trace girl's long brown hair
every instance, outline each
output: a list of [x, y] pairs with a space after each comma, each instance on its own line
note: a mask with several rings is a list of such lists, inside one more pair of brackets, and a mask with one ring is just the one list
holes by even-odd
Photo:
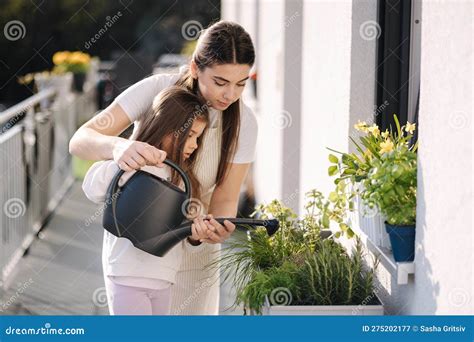
[[[194, 164], [203, 134], [198, 140], [198, 148], [188, 159], [184, 159], [183, 150], [191, 128], [194, 121], [198, 119], [207, 123], [209, 120], [208, 108], [204, 100], [199, 96], [182, 87], [174, 86], [167, 88], [158, 94], [155, 98], [152, 107], [140, 124], [135, 140], [144, 142], [163, 150], [163, 141], [166, 137], [170, 136], [172, 140], [171, 151], [167, 151], [167, 158], [180, 166], [187, 174], [191, 182], [192, 190], [191, 196], [195, 198], [200, 198], [201, 192], [199, 183], [193, 171]], [[179, 187], [180, 181], [180, 176], [176, 171], [172, 170], [171, 182]]]
[[[214, 65], [229, 64], [245, 64], [250, 66], [254, 65], [255, 57], [254, 47], [250, 36], [239, 24], [227, 21], [219, 21], [208, 28], [200, 37], [193, 55], [192, 59], [200, 70]], [[216, 182], [218, 186], [224, 179], [228, 170], [229, 163], [233, 159], [239, 137], [240, 123], [240, 99], [232, 104], [223, 112], [223, 130], [221, 144], [221, 154], [218, 169]], [[199, 95], [198, 80], [192, 77], [189, 68], [186, 73], [176, 82], [176, 85], [183, 86], [195, 93]]]

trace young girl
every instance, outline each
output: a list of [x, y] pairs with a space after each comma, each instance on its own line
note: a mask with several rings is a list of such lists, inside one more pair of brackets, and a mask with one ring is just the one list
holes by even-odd
[[[180, 264], [183, 249], [187, 248], [185, 243], [178, 244], [163, 257], [154, 256], [134, 247], [128, 239], [118, 238], [104, 229], [104, 235], [102, 259], [109, 310], [112, 315], [159, 315], [170, 314], [170, 293], [172, 284], [176, 282], [176, 274]], [[200, 198], [200, 186], [192, 170], [201, 136], [206, 127], [208, 120], [207, 106], [200, 97], [180, 87], [170, 87], [161, 92], [154, 100], [152, 111], [136, 130], [136, 135], [132, 140], [145, 142], [167, 153], [167, 158], [179, 165], [190, 178], [193, 198]], [[89, 199], [97, 203], [103, 202], [109, 183], [120, 167], [112, 160], [107, 160], [94, 163], [87, 173], [83, 183], [83, 190]], [[183, 184], [177, 172], [168, 167], [145, 166], [140, 169], [169, 180], [174, 184], [183, 188]], [[122, 177], [118, 185], [123, 185], [136, 171], [128, 171]]]

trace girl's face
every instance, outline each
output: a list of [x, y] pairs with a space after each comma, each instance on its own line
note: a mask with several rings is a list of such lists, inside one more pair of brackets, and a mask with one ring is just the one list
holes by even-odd
[[[183, 155], [184, 159], [188, 159], [192, 154], [198, 147], [198, 139], [202, 134], [206, 126], [206, 122], [202, 120], [195, 119], [188, 133], [188, 136], [185, 143], [183, 150]], [[164, 139], [163, 144], [163, 149], [168, 152], [172, 150], [173, 139], [173, 135], [171, 134]]]
[[191, 72], [193, 77], [198, 79], [199, 88], [204, 98], [210, 102], [211, 107], [221, 111], [227, 109], [228, 106], [239, 99], [242, 93], [250, 72], [251, 67], [246, 64], [230, 64], [214, 65], [209, 67], [205, 67], [202, 71], [197, 68], [196, 64], [192, 62], [191, 65]]

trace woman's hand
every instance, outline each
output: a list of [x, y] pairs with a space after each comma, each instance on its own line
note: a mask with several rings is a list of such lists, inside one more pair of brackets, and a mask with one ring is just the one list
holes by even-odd
[[114, 146], [113, 151], [113, 159], [122, 170], [127, 171], [137, 170], [146, 165], [151, 165], [160, 167], [164, 166], [163, 162], [166, 158], [166, 152], [158, 149], [144, 142], [123, 139], [118, 141]]
[[214, 219], [213, 215], [210, 214], [208, 215], [198, 217], [193, 220], [192, 229], [192, 235], [190, 238], [192, 242], [206, 242], [212, 244], [222, 243], [229, 238], [235, 229], [235, 225], [229, 221], [224, 221], [224, 225], [220, 224], [219, 222]]

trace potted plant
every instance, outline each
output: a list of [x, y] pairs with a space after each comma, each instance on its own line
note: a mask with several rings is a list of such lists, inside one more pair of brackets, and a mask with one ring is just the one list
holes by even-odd
[[73, 79], [73, 74], [70, 72], [65, 72], [58, 69], [54, 68], [50, 71], [46, 70], [27, 74], [18, 78], [18, 83], [27, 86], [32, 84], [32, 90], [37, 93], [45, 89], [53, 87], [57, 90], [60, 96], [65, 96], [71, 91], [71, 87]]
[[346, 180], [356, 186], [350, 198], [358, 194], [369, 208], [377, 208], [385, 218], [386, 231], [389, 235], [395, 261], [400, 262], [409, 262], [414, 260], [414, 252], [416, 213], [417, 163], [417, 142], [413, 142], [413, 134], [416, 128], [414, 124], [408, 123], [401, 127], [395, 114], [394, 116], [397, 131], [387, 130], [381, 133], [377, 125], [370, 126], [363, 122], [356, 123], [355, 128], [363, 133], [359, 138], [359, 142], [352, 138], [351, 139], [358, 153], [341, 153], [341, 159], [331, 154], [329, 160], [333, 163], [328, 170], [330, 175], [338, 175], [336, 183]]
[[334, 235], [329, 236], [320, 234], [329, 224], [329, 214], [326, 209], [330, 207], [320, 192], [313, 190], [307, 194], [308, 201], [305, 207], [306, 213], [300, 220], [292, 210], [275, 200], [267, 205], [258, 206], [255, 214], [262, 218], [277, 218], [280, 222], [280, 228], [273, 236], [268, 237], [264, 229], [258, 229], [248, 234], [247, 239], [231, 242], [217, 262], [224, 271], [224, 280], [230, 279], [236, 291], [235, 305], [243, 304], [246, 311], [251, 313], [276, 315], [283, 314], [311, 315], [326, 314], [383, 314], [383, 308], [375, 295], [372, 283], [374, 273], [373, 269], [364, 269], [362, 249], [359, 242], [351, 257], [334, 239]]
[[88, 71], [90, 66], [91, 58], [89, 54], [78, 51], [58, 51], [53, 56], [53, 62], [55, 66], [53, 70], [60, 72], [73, 72], [74, 86], [75, 90], [82, 93], [87, 71]]
[[[36, 93], [38, 93], [45, 89], [52, 88], [56, 88], [59, 98], [64, 98], [70, 93], [73, 77], [72, 73], [69, 72], [65, 73], [61, 72], [58, 70], [53, 70], [51, 71], [44, 71], [32, 73], [27, 74], [18, 78], [18, 83], [30, 87]], [[51, 103], [51, 99], [47, 98], [40, 101], [40, 106], [43, 110], [49, 107]]]

